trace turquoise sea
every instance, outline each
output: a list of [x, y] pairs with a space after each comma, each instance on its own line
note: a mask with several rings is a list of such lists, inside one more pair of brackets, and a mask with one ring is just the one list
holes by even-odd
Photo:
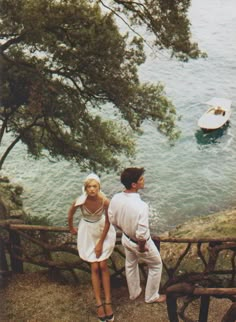
[[[200, 48], [208, 53], [208, 58], [190, 62], [186, 64], [169, 59], [168, 55], [164, 52], [158, 53], [152, 52], [147, 48], [147, 60], [140, 70], [140, 76], [143, 81], [164, 82], [167, 93], [174, 103], [181, 118], [178, 124], [182, 132], [180, 138], [172, 148], [166, 139], [156, 131], [155, 124], [145, 123], [143, 127], [144, 134], [138, 138], [137, 147], [137, 155], [132, 164], [144, 166], [146, 170], [146, 187], [141, 193], [143, 199], [149, 203], [152, 211], [151, 218], [151, 226], [153, 231], [159, 233], [172, 228], [195, 216], [210, 214], [236, 205], [236, 91], [236, 0], [193, 0], [190, 12], [193, 39], [199, 43]], [[1, 174], [8, 175], [11, 180], [24, 186], [24, 205], [27, 211], [36, 216], [47, 215], [54, 225], [66, 225], [67, 211], [74, 198], [81, 192], [81, 183], [86, 174], [80, 172], [77, 166], [64, 161], [60, 162], [52, 162], [46, 158], [36, 161], [27, 156], [25, 147], [19, 144], [10, 155]], [[232, 114], [229, 126], [212, 134], [204, 134], [197, 128], [197, 121], [207, 107], [204, 102], [215, 96], [228, 98], [232, 100]], [[122, 188], [119, 182], [119, 177], [116, 173], [104, 174], [102, 176], [102, 189], [110, 197]], [[8, 137], [3, 147], [7, 145]]]

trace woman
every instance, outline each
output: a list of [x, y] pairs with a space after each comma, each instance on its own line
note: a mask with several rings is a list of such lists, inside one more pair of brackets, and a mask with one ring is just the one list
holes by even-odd
[[[77, 234], [77, 244], [79, 255], [83, 260], [91, 263], [91, 278], [96, 302], [98, 321], [104, 321], [109, 322], [114, 321], [114, 316], [111, 303], [110, 280], [110, 275], [107, 263], [107, 260], [111, 254], [115, 246], [116, 234], [114, 227], [109, 223], [108, 212], [109, 201], [106, 197], [100, 190], [100, 180], [98, 176], [92, 173], [85, 179], [84, 186], [84, 193], [74, 201], [69, 210], [68, 215], [68, 223], [71, 234]], [[73, 226], [73, 218], [77, 208], [80, 208], [82, 217], [79, 223], [78, 230]], [[103, 287], [105, 299], [104, 307], [101, 298], [101, 284]]]

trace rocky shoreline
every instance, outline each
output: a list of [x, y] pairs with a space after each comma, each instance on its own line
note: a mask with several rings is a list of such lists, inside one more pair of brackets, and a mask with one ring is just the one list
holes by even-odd
[[169, 237], [184, 238], [201, 238], [210, 237], [214, 238], [223, 237], [236, 237], [236, 208], [229, 208], [229, 209], [208, 215], [199, 216], [191, 219], [180, 225], [179, 225], [172, 230], [166, 233]]

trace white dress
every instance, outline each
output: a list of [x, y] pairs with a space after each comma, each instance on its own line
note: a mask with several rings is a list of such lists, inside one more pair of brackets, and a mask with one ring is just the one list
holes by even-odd
[[97, 259], [95, 252], [95, 247], [100, 238], [102, 233], [104, 229], [105, 222], [104, 207], [104, 203], [95, 213], [91, 213], [84, 205], [80, 205], [82, 217], [80, 221], [78, 226], [77, 245], [80, 258], [88, 262], [99, 262], [108, 259], [113, 251], [115, 245], [116, 239], [116, 232], [114, 227], [111, 223], [105, 239], [103, 243], [103, 250], [101, 256]]

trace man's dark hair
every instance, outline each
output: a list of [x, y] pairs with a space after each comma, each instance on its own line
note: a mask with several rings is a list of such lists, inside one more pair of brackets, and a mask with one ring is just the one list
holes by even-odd
[[144, 174], [145, 170], [142, 166], [142, 168], [134, 167], [129, 167], [131, 168], [126, 168], [121, 174], [121, 175], [120, 179], [122, 184], [124, 185], [126, 189], [131, 189], [132, 185], [132, 183], [137, 183], [137, 182], [142, 175]]

